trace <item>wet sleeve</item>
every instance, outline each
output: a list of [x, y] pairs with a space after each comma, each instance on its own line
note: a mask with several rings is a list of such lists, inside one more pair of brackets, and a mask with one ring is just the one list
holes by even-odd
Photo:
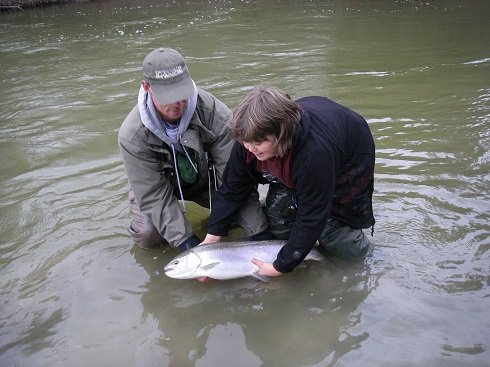
[[257, 182], [250, 174], [246, 161], [246, 151], [239, 143], [235, 142], [231, 152], [230, 158], [224, 170], [222, 183], [217, 192], [213, 195], [212, 202], [212, 211], [209, 218], [208, 225], [208, 233], [220, 236], [226, 236], [240, 209], [247, 201], [257, 184]]
[[143, 213], [149, 217], [159, 232], [172, 246], [176, 247], [192, 235], [192, 228], [190, 224], [186, 219], [180, 207], [179, 201], [173, 192], [173, 185], [165, 176], [162, 172], [162, 164], [158, 157], [126, 139], [120, 139], [119, 144], [120, 150], [130, 186], [133, 190], [136, 199]]
[[280, 251], [273, 265], [276, 270], [285, 273], [290, 272], [304, 260], [315, 244], [324, 228], [330, 212], [333, 195], [335, 187], [335, 170], [331, 159], [324, 154], [322, 160], [314, 159], [318, 155], [309, 153], [305, 158], [299, 157], [302, 165], [295, 164], [301, 168], [294, 171], [292, 176], [295, 184], [298, 206], [297, 211], [296, 220], [287, 242]]

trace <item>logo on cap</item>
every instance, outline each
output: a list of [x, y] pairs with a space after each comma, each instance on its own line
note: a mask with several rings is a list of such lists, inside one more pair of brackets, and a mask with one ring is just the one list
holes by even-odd
[[155, 70], [155, 79], [166, 79], [173, 78], [180, 75], [184, 73], [184, 68], [180, 65], [170, 70]]

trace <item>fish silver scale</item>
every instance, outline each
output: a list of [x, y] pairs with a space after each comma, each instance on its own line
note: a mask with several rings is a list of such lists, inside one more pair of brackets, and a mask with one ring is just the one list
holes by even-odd
[[[165, 266], [164, 271], [167, 276], [177, 279], [192, 279], [202, 277], [207, 277], [215, 279], [231, 279], [250, 276], [265, 280], [263, 277], [257, 275], [258, 267], [251, 262], [252, 257], [265, 262], [273, 262], [276, 258], [279, 251], [287, 241], [273, 240], [269, 241], [246, 241], [224, 242], [213, 244], [205, 244], [188, 250], [178, 255], [174, 258]], [[304, 260], [324, 260], [323, 255], [314, 248]]]

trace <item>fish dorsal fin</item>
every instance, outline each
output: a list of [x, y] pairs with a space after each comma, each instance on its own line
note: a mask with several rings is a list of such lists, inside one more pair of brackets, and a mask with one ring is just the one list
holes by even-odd
[[221, 263], [219, 262], [214, 262], [204, 265], [201, 266], [201, 269], [206, 270], [206, 271], [211, 269], [215, 267], [217, 265]]

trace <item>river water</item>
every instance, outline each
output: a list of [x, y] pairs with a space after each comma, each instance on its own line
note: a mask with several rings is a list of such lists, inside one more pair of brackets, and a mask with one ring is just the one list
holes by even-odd
[[[311, 366], [490, 366], [490, 27], [489, 1], [219, 1], [154, 1], [96, 1], [0, 14], [0, 177], [1, 181], [0, 302], [0, 366]], [[331, 261], [326, 264], [309, 264], [267, 284], [248, 279], [202, 283], [166, 278], [161, 269], [177, 252], [164, 248], [144, 251], [133, 247], [125, 228], [129, 221], [126, 178], [117, 147], [117, 130], [136, 100], [143, 58], [151, 49], [161, 46], [177, 47], [186, 57], [194, 80], [232, 108], [253, 84], [279, 85], [295, 98], [307, 95], [326, 95], [361, 113], [370, 124], [376, 143], [377, 153], [374, 203], [376, 218], [374, 255], [362, 262]], [[188, 215], [201, 234], [206, 210], [194, 206]]]

